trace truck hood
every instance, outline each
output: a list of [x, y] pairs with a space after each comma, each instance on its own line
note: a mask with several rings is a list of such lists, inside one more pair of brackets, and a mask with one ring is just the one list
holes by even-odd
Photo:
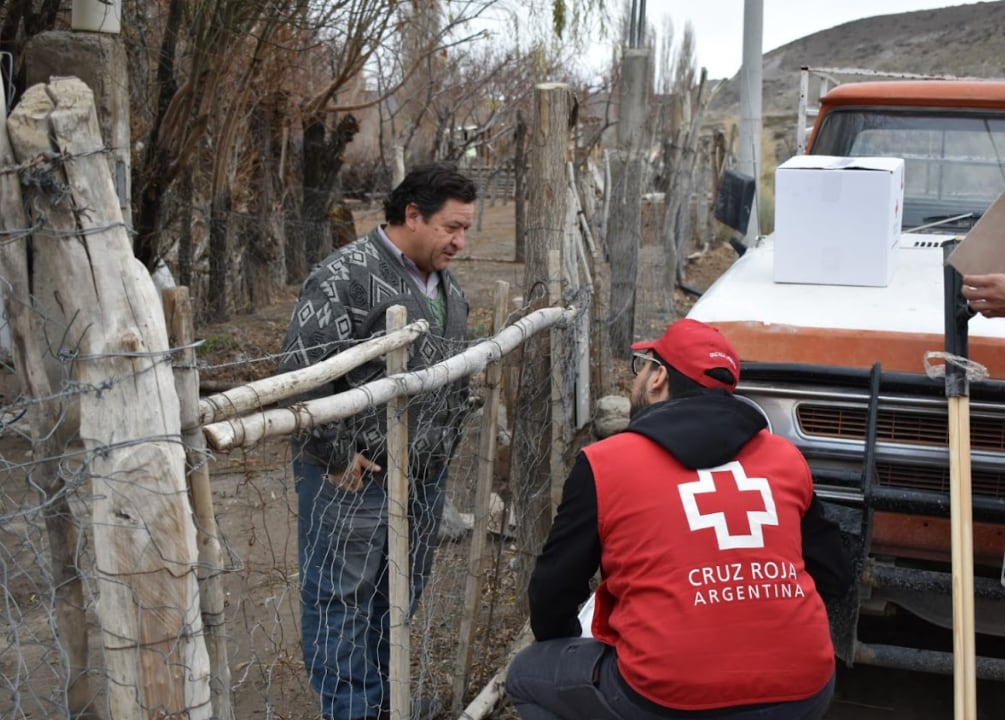
[[[886, 370], [925, 372], [925, 353], [944, 350], [943, 242], [955, 236], [903, 233], [893, 256], [895, 271], [887, 287], [868, 287], [773, 282], [773, 239], [769, 236], [747, 251], [703, 294], [687, 316], [718, 326], [736, 346], [743, 361], [806, 363], [867, 368], [879, 361]], [[977, 315], [968, 322], [969, 356], [989, 369], [990, 377], [1005, 378], [1005, 319], [987, 319]]]

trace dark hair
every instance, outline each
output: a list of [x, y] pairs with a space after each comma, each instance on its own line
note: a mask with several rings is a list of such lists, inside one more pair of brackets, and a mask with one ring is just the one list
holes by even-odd
[[405, 209], [410, 204], [416, 204], [424, 220], [435, 214], [451, 199], [466, 203], [473, 203], [477, 198], [477, 188], [473, 181], [459, 171], [455, 165], [447, 163], [434, 163], [416, 167], [410, 171], [398, 186], [393, 189], [384, 202], [385, 220], [392, 225], [402, 225], [405, 221]]
[[[654, 357], [667, 368], [671, 397], [677, 398], [708, 393], [710, 389], [700, 384], [667, 363], [654, 351]], [[731, 386], [735, 381], [732, 372], [723, 367], [716, 367], [705, 371], [705, 373], [725, 386]]]

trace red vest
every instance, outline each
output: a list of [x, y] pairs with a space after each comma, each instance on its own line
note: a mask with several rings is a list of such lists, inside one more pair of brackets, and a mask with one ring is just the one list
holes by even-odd
[[689, 470], [655, 442], [634, 433], [623, 433], [585, 448], [596, 481], [602, 581], [597, 590], [592, 635], [616, 648], [621, 675], [639, 694], [665, 707], [692, 710], [806, 699], [822, 689], [834, 671], [834, 657], [826, 610], [802, 559], [800, 522], [811, 501], [811, 475], [805, 459], [790, 442], [763, 430], [744, 447], [735, 462], [709, 470]]

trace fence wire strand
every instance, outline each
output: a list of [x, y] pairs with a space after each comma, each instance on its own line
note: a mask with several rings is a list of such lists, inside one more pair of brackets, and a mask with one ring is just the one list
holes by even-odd
[[[318, 695], [310, 686], [304, 660], [297, 511], [300, 500], [292, 472], [297, 456], [288, 438], [269, 439], [256, 446], [218, 454], [207, 450], [190, 457], [187, 466], [208, 465], [223, 562], [218, 568], [196, 561], [181, 565], [173, 549], [150, 541], [173, 522], [183, 534], [186, 519], [145, 515], [141, 505], [156, 503], [159, 490], [150, 490], [142, 471], [106, 469], [100, 460], [149, 445], [183, 443], [174, 435], [132, 438], [89, 449], [83, 444], [73, 407], [83, 392], [104, 392], [138, 377], [125, 374], [109, 377], [100, 388], [73, 383], [70, 363], [100, 359], [49, 348], [62, 363], [52, 371], [53, 393], [44, 399], [4, 395], [0, 407], [0, 616], [0, 718], [58, 717], [88, 710], [109, 717], [109, 689], [127, 676], [117, 664], [132, 656], [140, 678], [159, 673], [168, 694], [201, 664], [179, 668], [175, 645], [222, 621], [228, 650], [235, 716], [314, 720], [321, 713]], [[445, 490], [446, 511], [432, 548], [435, 552], [429, 580], [409, 627], [412, 697], [436, 697], [444, 708], [450, 706], [468, 567], [468, 554], [479, 462], [494, 461], [492, 532], [482, 562], [482, 595], [478, 598], [473, 657], [464, 699], [471, 700], [499, 669], [525, 620], [524, 587], [517, 581], [519, 542], [506, 512], [529, 505], [533, 500], [514, 496], [508, 473], [515, 411], [502, 408], [496, 458], [479, 458], [484, 374], [471, 377], [472, 397], [449, 468]], [[221, 578], [225, 598], [223, 618], [202, 617], [197, 606], [176, 606], [177, 597], [145, 595], [146, 572]], [[124, 563], [134, 563], [135, 573], [99, 569], [94, 539], [124, 532]], [[110, 593], [123, 592], [132, 599], [132, 614], [121, 628], [102, 627], [98, 609]], [[63, 408], [47, 442], [32, 441], [29, 410], [41, 404]], [[409, 412], [436, 413], [447, 393], [434, 391], [409, 398]], [[575, 398], [572, 343], [567, 343], [562, 396], [567, 415]], [[144, 373], [160, 363], [173, 363], [177, 348], [165, 353], [128, 353], [145, 360], [135, 372]], [[150, 643], [135, 654], [119, 648], [136, 628], [147, 628]], [[112, 493], [113, 515], [99, 519], [94, 515], [98, 493]], [[524, 454], [548, 453], [546, 433], [528, 437]], [[154, 713], [165, 698], [145, 697], [136, 687], [136, 703]], [[549, 395], [547, 386], [525, 389], [520, 406]], [[344, 549], [326, 540], [307, 548], [314, 553], [337, 553]], [[349, 503], [337, 521], [359, 521], [361, 508]], [[386, 542], [386, 525], [372, 526], [372, 544], [378, 548]], [[249, 373], [277, 356], [267, 355], [243, 360]], [[189, 709], [198, 716], [208, 698], [194, 698]], [[343, 637], [352, 637], [348, 624], [326, 630]], [[47, 457], [38, 455], [54, 439], [64, 438]], [[70, 644], [85, 641], [83, 665], [74, 666], [81, 650]], [[64, 637], [67, 626], [81, 631], [77, 638]], [[61, 556], [70, 566], [53, 564]]]

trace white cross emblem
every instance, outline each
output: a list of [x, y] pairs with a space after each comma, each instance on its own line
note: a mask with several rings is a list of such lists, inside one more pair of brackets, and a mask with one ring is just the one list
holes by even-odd
[[[697, 470], [699, 480], [679, 485], [679, 492], [690, 529], [694, 531], [710, 528], [714, 529], [720, 550], [744, 548], [764, 548], [763, 525], [778, 525], [777, 511], [767, 478], [747, 476], [743, 467], [737, 460], [714, 468]], [[716, 486], [713, 473], [731, 473], [738, 491], [757, 491], [763, 502], [764, 510], [746, 510], [750, 533], [743, 535], [730, 534], [725, 511], [719, 511], [703, 514], [698, 507], [696, 494], [717, 494], [721, 491]], [[742, 512], [742, 508], [738, 506], [736, 512]]]

